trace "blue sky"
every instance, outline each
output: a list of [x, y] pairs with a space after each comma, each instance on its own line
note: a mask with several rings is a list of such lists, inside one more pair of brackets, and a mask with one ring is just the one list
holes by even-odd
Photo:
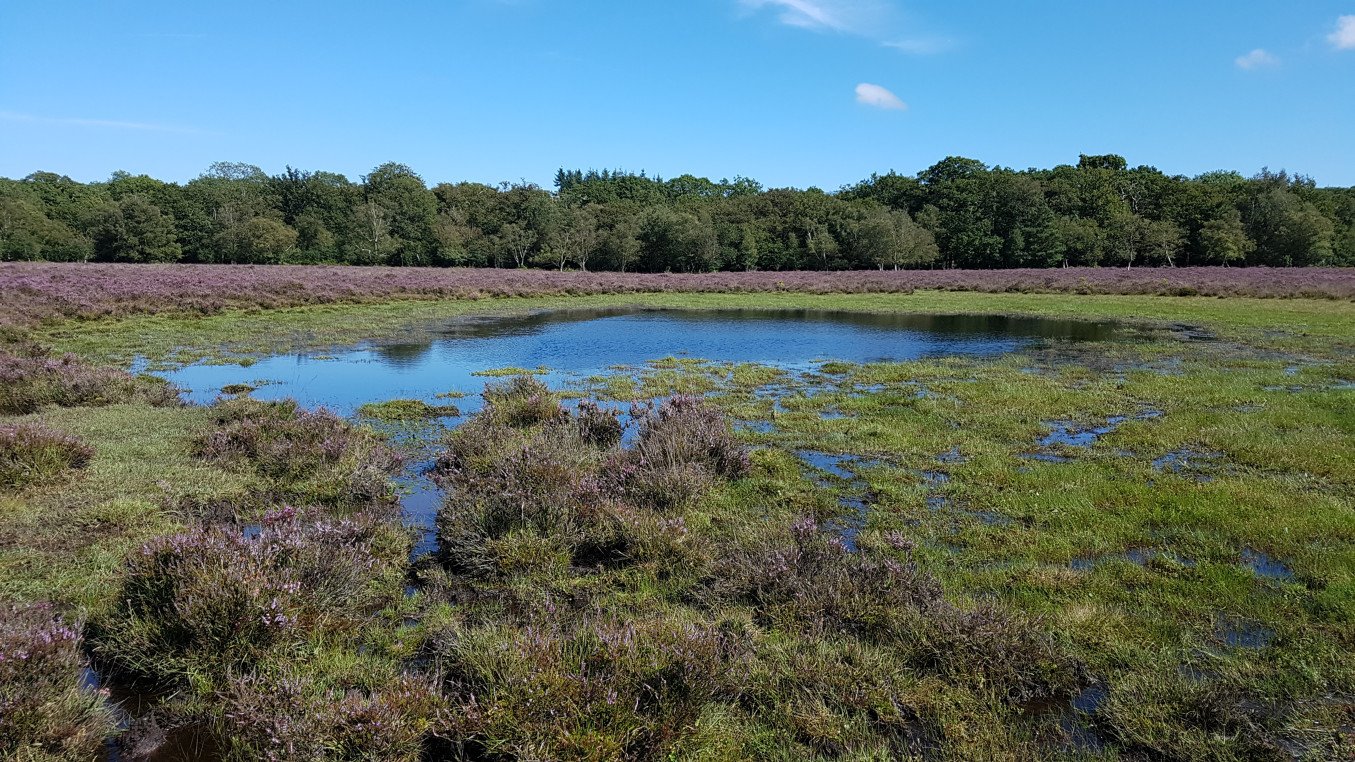
[[1137, 0], [1133, 2], [850, 0], [417, 0], [391, 2], [3, 0], [0, 4], [0, 176], [19, 177], [40, 169], [96, 181], [119, 169], [183, 182], [218, 160], [245, 161], [275, 173], [287, 165], [359, 176], [385, 160], [409, 163], [429, 181], [528, 179], [548, 186], [557, 167], [644, 169], [662, 175], [750, 176], [772, 186], [836, 188], [879, 171], [915, 172], [950, 154], [1018, 168], [1076, 162], [1077, 154], [1115, 152], [1170, 173], [1288, 168], [1330, 185], [1355, 185], [1355, 0]]

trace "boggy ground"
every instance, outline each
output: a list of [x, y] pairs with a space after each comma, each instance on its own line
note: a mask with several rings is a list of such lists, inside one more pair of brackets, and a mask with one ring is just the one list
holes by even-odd
[[[912, 293], [908, 295], [676, 295], [584, 298], [675, 306], [775, 306], [1107, 316], [1164, 328], [1127, 342], [1029, 350], [1000, 358], [859, 365], [824, 363], [808, 374], [673, 358], [599, 377], [569, 395], [630, 402], [694, 393], [708, 400], [640, 410], [625, 446], [605, 409], [562, 414], [552, 393], [520, 380], [497, 381], [500, 402], [450, 435], [437, 470], [452, 496], [439, 515], [439, 553], [413, 562], [385, 481], [400, 457], [376, 435], [320, 414], [242, 401], [206, 408], [178, 407], [152, 382], [19, 364], [33, 383], [0, 421], [49, 446], [11, 471], [26, 475], [0, 489], [0, 595], [18, 607], [0, 631], [0, 655], [39, 654], [43, 670], [0, 671], [0, 749], [21, 759], [85, 759], [116, 717], [80, 684], [79, 652], [92, 657], [112, 689], [170, 696], [123, 734], [128, 753], [188, 727], [207, 758], [863, 758], [1342, 759], [1355, 750], [1355, 391], [1355, 307], [1336, 301]], [[359, 316], [368, 331], [471, 309], [460, 303], [423, 302], [46, 327], [38, 339], [94, 357], [205, 357], [227, 335], [241, 354], [286, 342], [343, 342]], [[554, 306], [550, 301], [505, 303], [505, 310]], [[24, 704], [39, 685], [56, 700]]]

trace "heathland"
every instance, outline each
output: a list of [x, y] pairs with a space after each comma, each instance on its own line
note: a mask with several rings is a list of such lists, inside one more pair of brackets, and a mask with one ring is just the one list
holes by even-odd
[[[0, 277], [0, 756], [29, 760], [158, 757], [162, 759], [1344, 759], [1355, 753], [1355, 276], [1348, 270], [1235, 268], [650, 275], [370, 268], [2, 264]], [[736, 310], [808, 335], [831, 314], [867, 326], [973, 324], [951, 316], [1004, 316], [1050, 327], [1048, 336], [957, 335], [906, 358], [819, 352], [796, 363], [664, 354], [571, 377], [525, 359], [516, 368], [479, 367], [416, 399], [382, 388], [344, 416], [277, 398], [301, 390], [264, 376], [211, 388], [211, 404], [192, 404], [162, 377], [184, 367], [251, 371], [288, 352], [317, 379], [386, 361], [401, 372], [442, 362], [439, 351], [410, 352], [499, 318], [587, 308], [600, 314], [717, 315]], [[408, 499], [414, 483], [438, 498], [424, 515]]]

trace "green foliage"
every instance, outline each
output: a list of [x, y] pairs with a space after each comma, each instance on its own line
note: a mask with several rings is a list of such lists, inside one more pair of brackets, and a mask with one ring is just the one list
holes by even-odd
[[288, 169], [271, 178], [252, 165], [220, 161], [185, 186], [118, 172], [106, 182], [86, 185], [49, 173], [36, 173], [19, 181], [0, 179], [0, 260], [100, 260], [138, 262], [337, 263], [701, 272], [716, 270], [820, 270], [930, 267], [995, 268], [1099, 265], [1326, 265], [1355, 263], [1355, 191], [1317, 187], [1307, 178], [1264, 170], [1250, 180], [1234, 172], [1212, 172], [1193, 178], [1166, 175], [1150, 166], [1132, 167], [1119, 155], [1082, 155], [1076, 165], [1019, 171], [952, 156], [913, 176], [879, 173], [839, 191], [767, 189], [747, 178], [715, 181], [686, 174], [669, 180], [621, 171], [559, 170], [554, 194], [529, 183], [427, 185], [409, 166], [381, 164], [356, 184], [339, 174]]
[[97, 213], [91, 226], [95, 258], [101, 261], [122, 262], [174, 262], [182, 257], [182, 249], [178, 241], [173, 218], [165, 214], [143, 194], [131, 194], [124, 197]]

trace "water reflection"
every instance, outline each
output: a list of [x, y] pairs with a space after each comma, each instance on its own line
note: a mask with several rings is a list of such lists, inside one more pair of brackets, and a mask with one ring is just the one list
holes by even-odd
[[476, 372], [507, 367], [549, 367], [546, 381], [554, 386], [606, 371], [615, 365], [635, 365], [670, 356], [762, 363], [803, 371], [826, 359], [856, 362], [899, 361], [938, 356], [1000, 354], [1046, 340], [1098, 341], [1115, 337], [1118, 329], [1111, 323], [993, 315], [924, 315], [793, 310], [669, 310], [613, 309], [556, 311], [523, 316], [464, 318], [412, 329], [395, 342], [377, 342], [326, 354], [295, 353], [262, 358], [248, 367], [232, 365], [196, 365], [161, 374], [190, 391], [192, 401], [207, 403], [231, 383], [261, 386], [254, 395], [261, 399], [295, 398], [305, 406], [324, 405], [347, 415], [364, 403], [400, 397], [432, 401], [438, 393], [454, 391], [477, 394], [486, 380]]

